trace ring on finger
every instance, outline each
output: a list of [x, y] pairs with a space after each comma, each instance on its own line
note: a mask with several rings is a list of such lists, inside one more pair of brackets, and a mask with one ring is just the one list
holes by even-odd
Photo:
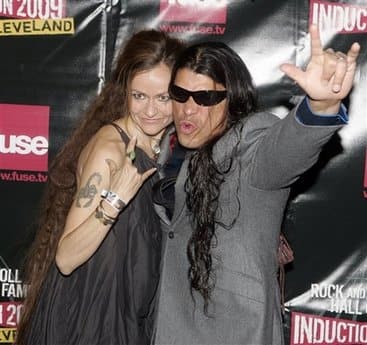
[[136, 155], [135, 151], [131, 151], [126, 153], [126, 157], [127, 157], [132, 161], [134, 161], [136, 157]]
[[337, 59], [338, 61], [342, 61], [346, 60], [346, 56], [344, 54], [340, 53], [338, 54], [337, 52], [336, 56], [337, 54]]

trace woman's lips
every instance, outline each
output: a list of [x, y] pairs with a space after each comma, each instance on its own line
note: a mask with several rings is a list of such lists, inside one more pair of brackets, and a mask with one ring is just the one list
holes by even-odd
[[158, 124], [162, 122], [163, 121], [162, 118], [143, 118], [142, 121], [148, 124], [155, 124], [159, 123]]

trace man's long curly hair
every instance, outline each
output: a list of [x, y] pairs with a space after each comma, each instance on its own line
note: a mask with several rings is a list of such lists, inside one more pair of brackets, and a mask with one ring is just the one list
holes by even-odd
[[89, 107], [69, 139], [57, 155], [49, 169], [49, 178], [42, 201], [36, 236], [26, 257], [25, 274], [25, 281], [29, 286], [24, 302], [22, 314], [19, 326], [16, 344], [20, 345], [24, 343], [27, 335], [27, 331], [41, 291], [49, 270], [54, 262], [57, 246], [64, 229], [66, 217], [73, 201], [77, 189], [76, 172], [78, 159], [82, 150], [91, 138], [101, 127], [114, 121], [128, 114], [128, 103], [129, 89], [132, 80], [138, 73], [149, 70], [162, 63], [172, 67], [183, 46], [182, 42], [160, 31], [154, 30], [143, 30], [134, 34], [124, 46], [117, 56], [110, 80], [106, 82], [102, 90]]
[[[174, 83], [177, 72], [182, 69], [186, 68], [196, 73], [210, 77], [213, 81], [224, 86], [227, 91], [226, 106], [226, 127], [219, 135], [214, 136], [191, 155], [188, 168], [188, 178], [185, 185], [187, 206], [192, 216], [193, 231], [187, 246], [187, 254], [190, 266], [188, 272], [192, 296], [194, 290], [198, 291], [204, 299], [204, 312], [208, 316], [208, 307], [212, 292], [215, 286], [215, 274], [213, 267], [212, 248], [216, 246], [216, 225], [221, 221], [217, 219], [218, 203], [221, 185], [225, 179], [225, 175], [231, 168], [233, 156], [229, 160], [229, 164], [222, 166], [213, 160], [213, 147], [228, 130], [237, 125], [241, 126], [242, 120], [257, 108], [257, 94], [250, 74], [245, 64], [238, 54], [225, 44], [218, 42], [205, 42], [189, 46], [181, 55], [174, 67], [172, 74], [171, 85]], [[233, 149], [233, 155], [239, 143]]]

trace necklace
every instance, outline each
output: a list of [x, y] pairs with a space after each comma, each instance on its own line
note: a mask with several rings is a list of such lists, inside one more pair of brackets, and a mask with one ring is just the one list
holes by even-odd
[[[160, 139], [154, 138], [152, 136], [151, 140], [150, 147], [153, 153], [153, 159], [156, 160], [161, 150], [160, 145]], [[124, 127], [130, 139], [132, 136], [130, 129], [129, 131], [129, 126], [128, 117], [126, 118], [124, 118]], [[144, 150], [147, 154], [148, 152]], [[144, 146], [146, 147], [145, 144]]]
[[156, 142], [152, 144], [151, 147], [152, 150], [155, 155], [158, 155], [160, 152], [161, 151], [159, 142]]
[[151, 148], [154, 154], [154, 159], [158, 159], [157, 158], [161, 150], [160, 145], [160, 140], [157, 139], [153, 139], [153, 142], [151, 144]]

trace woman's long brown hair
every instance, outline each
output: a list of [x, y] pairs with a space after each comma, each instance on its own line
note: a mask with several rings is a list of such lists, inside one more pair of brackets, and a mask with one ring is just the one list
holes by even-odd
[[24, 302], [16, 340], [17, 345], [24, 344], [34, 311], [44, 282], [55, 258], [57, 246], [64, 229], [66, 217], [73, 201], [77, 186], [76, 179], [76, 171], [78, 159], [82, 150], [91, 138], [101, 127], [114, 121], [128, 114], [128, 97], [131, 81], [137, 73], [148, 70], [162, 62], [171, 68], [183, 44], [178, 40], [170, 37], [165, 33], [155, 30], [143, 30], [133, 35], [120, 52], [116, 60], [115, 66], [110, 79], [105, 85], [101, 92], [90, 106], [69, 139], [54, 159], [49, 169], [49, 178], [41, 204], [36, 236], [27, 254], [25, 264], [24, 282], [28, 285], [27, 295]]

